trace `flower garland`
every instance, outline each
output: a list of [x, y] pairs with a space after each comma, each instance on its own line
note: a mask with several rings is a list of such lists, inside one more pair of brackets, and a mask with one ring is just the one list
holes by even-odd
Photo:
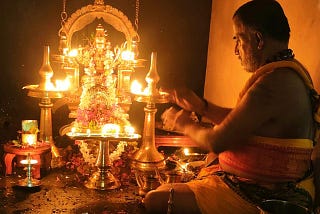
[[120, 158], [121, 154], [125, 151], [125, 147], [128, 145], [126, 141], [120, 141], [117, 145], [116, 149], [110, 154], [109, 155], [110, 160], [112, 163], [116, 160]]
[[[79, 150], [82, 155], [84, 162], [93, 167], [95, 166], [97, 151], [98, 151], [95, 144], [90, 144], [85, 141], [81, 140], [77, 141], [76, 140], [76, 144], [79, 146]], [[113, 152], [109, 154], [109, 156], [111, 163], [112, 163], [117, 160], [121, 159], [122, 154], [124, 153], [129, 146], [131, 146], [130, 150], [133, 150], [130, 152], [135, 152], [133, 151], [137, 150], [138, 143], [136, 142], [132, 142], [120, 141], [117, 145], [117, 146], [113, 151]]]
[[88, 146], [88, 143], [86, 141], [82, 141], [82, 140], [78, 142], [79, 148], [80, 151], [83, 157], [85, 162], [89, 164], [90, 166], [94, 166], [94, 165], [96, 161], [96, 154], [93, 154], [92, 149], [91, 150]]

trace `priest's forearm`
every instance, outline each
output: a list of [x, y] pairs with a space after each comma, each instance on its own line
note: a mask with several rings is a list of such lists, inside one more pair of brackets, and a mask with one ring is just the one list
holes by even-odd
[[209, 102], [205, 100], [204, 101], [202, 109], [201, 107], [201, 112], [199, 112], [202, 116], [210, 120], [214, 123], [216, 124], [220, 124], [230, 112], [232, 109], [230, 108], [222, 107]]

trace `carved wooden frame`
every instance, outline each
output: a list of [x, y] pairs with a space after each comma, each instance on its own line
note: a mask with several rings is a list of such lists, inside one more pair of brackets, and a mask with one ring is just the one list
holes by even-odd
[[88, 5], [79, 9], [70, 16], [66, 21], [60, 30], [58, 35], [65, 35], [67, 40], [67, 44], [70, 49], [71, 45], [71, 42], [73, 34], [93, 22], [96, 18], [101, 19], [101, 18], [107, 23], [114, 27], [117, 31], [122, 32], [125, 36], [128, 48], [131, 48], [132, 40], [139, 40], [139, 37], [132, 24], [126, 15], [125, 15], [119, 10], [109, 5], [96, 4], [94, 5]]

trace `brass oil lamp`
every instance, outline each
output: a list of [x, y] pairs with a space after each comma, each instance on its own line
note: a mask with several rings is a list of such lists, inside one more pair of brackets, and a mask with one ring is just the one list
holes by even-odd
[[147, 88], [143, 92], [133, 91], [132, 89], [132, 93], [135, 94], [135, 100], [138, 102], [145, 102], [146, 104], [144, 110], [145, 114], [142, 141], [141, 145], [138, 151], [134, 154], [131, 165], [135, 172], [136, 178], [139, 188], [139, 195], [143, 196], [149, 191], [154, 189], [158, 187], [161, 183], [161, 179], [160, 172], [165, 169], [165, 159], [163, 155], [158, 151], [155, 145], [155, 115], [157, 111], [156, 103], [168, 103], [168, 94], [159, 91], [156, 86], [160, 78], [157, 72], [156, 61], [157, 53], [153, 52], [151, 56], [151, 62], [150, 69], [145, 79], [147, 83]]
[[53, 141], [52, 132], [52, 108], [53, 106], [52, 99], [58, 99], [64, 97], [64, 92], [68, 90], [68, 87], [60, 85], [60, 87], [56, 87], [51, 81], [53, 74], [53, 70], [50, 64], [50, 50], [49, 46], [44, 46], [44, 50], [43, 61], [42, 65], [39, 71], [39, 74], [41, 78], [39, 85], [28, 85], [22, 88], [28, 90], [28, 96], [40, 99], [39, 106], [41, 110], [40, 115], [40, 128], [39, 141], [46, 143], [51, 144], [52, 148], [52, 152], [55, 157], [60, 157], [58, 150], [55, 146]]
[[20, 163], [26, 166], [26, 172], [27, 170], [26, 177], [27, 178], [19, 180], [18, 184], [19, 186], [28, 187], [36, 187], [40, 185], [40, 181], [38, 179], [34, 179], [32, 176], [32, 171], [33, 165], [38, 163], [38, 161], [36, 160], [31, 159], [30, 153], [28, 153], [27, 159], [21, 161]]

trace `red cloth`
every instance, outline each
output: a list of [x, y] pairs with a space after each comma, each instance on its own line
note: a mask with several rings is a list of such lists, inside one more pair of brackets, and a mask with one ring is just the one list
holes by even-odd
[[[269, 183], [280, 182], [295, 181], [303, 178], [310, 168], [311, 164], [312, 141], [308, 139], [285, 139], [269, 138], [255, 137], [244, 147], [236, 151], [228, 151], [224, 152], [219, 155], [219, 161], [220, 165], [224, 171], [232, 173], [241, 177], [254, 180], [258, 182], [265, 182]], [[304, 144], [304, 147], [300, 146]], [[291, 146], [287, 143], [292, 144]]]

